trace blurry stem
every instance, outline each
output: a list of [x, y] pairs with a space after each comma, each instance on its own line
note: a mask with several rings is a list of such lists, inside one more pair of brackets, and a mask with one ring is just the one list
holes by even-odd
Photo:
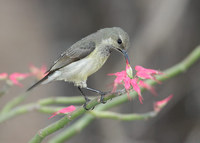
[[104, 118], [108, 119], [121, 120], [127, 121], [140, 120], [146, 120], [148, 119], [156, 116], [158, 112], [156, 112], [154, 111], [142, 114], [124, 114], [116, 113], [108, 111], [90, 111], [89, 113], [94, 116], [98, 118]]
[[14, 107], [21, 103], [21, 102], [25, 100], [26, 96], [25, 92], [24, 94], [22, 94], [8, 102], [1, 111], [0, 113], [3, 114], [9, 111]]
[[83, 97], [84, 96], [78, 96], [74, 97], [58, 97], [48, 98], [42, 99], [38, 101], [39, 105], [43, 105], [56, 104], [83, 104], [85, 101]]
[[[30, 143], [39, 143], [47, 136], [62, 128], [68, 123], [86, 112], [84, 108], [82, 107], [79, 108], [73, 112], [67, 115], [43, 129], [39, 130], [36, 134], [30, 141]], [[172, 78], [177, 75], [184, 72], [190, 67], [199, 59], [200, 59], [200, 46], [193, 50], [193, 51], [187, 58], [180, 63], [167, 70], [164, 72], [165, 74], [157, 77], [161, 81], [163, 81]], [[65, 141], [73, 136], [79, 132], [87, 126], [91, 121], [95, 119], [95, 117], [87, 114], [80, 119], [76, 121], [73, 125], [62, 132], [50, 140], [51, 143], [55, 142], [60, 143]], [[115, 99], [116, 95], [112, 94], [105, 96], [105, 101], [109, 100], [110, 99], [114, 98], [114, 99], [108, 103], [104, 105], [102, 105], [102, 104], [95, 108], [99, 111], [105, 110], [118, 105], [124, 103], [128, 101], [127, 96], [121, 96]], [[92, 100], [87, 104], [87, 108], [91, 108], [94, 107], [99, 104], [99, 100], [100, 99], [96, 98]], [[136, 96], [136, 92], [131, 91], [130, 94], [131, 98]], [[153, 81], [148, 81], [148, 83], [152, 85], [157, 83]]]
[[[61, 143], [69, 139], [73, 136], [79, 133], [80, 132], [92, 122], [95, 118], [95, 117], [89, 114], [87, 114], [85, 115], [78, 120], [77, 120], [75, 124], [73, 124], [65, 130], [59, 134], [55, 137], [50, 140], [49, 143]], [[39, 142], [43, 141], [38, 138], [37, 139], [39, 140], [32, 140], [29, 142], [37, 143], [37, 141]]]
[[[194, 64], [200, 59], [200, 46], [199, 46], [195, 48], [183, 61], [164, 71], [164, 74], [166, 75], [162, 76], [158, 76], [158, 78], [156, 79], [163, 81], [168, 80], [166, 79], [171, 78], [175, 76], [185, 72]], [[151, 81], [149, 81], [149, 83], [154, 83]]]
[[[38, 103], [40, 105], [58, 104], [81, 104], [85, 102], [84, 98], [81, 96], [77, 96], [75, 97], [61, 97], [47, 98], [39, 100]], [[9, 111], [13, 108], [18, 105], [25, 100], [28, 94], [28, 92], [25, 92], [20, 95], [16, 97], [7, 103], [0, 112], [0, 115], [5, 113]], [[0, 97], [7, 93], [8, 91], [8, 90], [11, 86], [11, 82], [10, 84], [8, 80], [4, 87], [0, 90]]]
[[60, 107], [62, 106], [56, 107], [52, 107], [44, 106], [40, 106], [35, 109], [38, 110], [40, 112], [48, 114], [51, 114], [58, 111], [63, 108], [66, 108], [64, 107]]
[[20, 107], [18, 107], [8, 112], [1, 113], [0, 116], [0, 123], [1, 123], [17, 115], [18, 115], [29, 112], [29, 111], [34, 109], [35, 107], [35, 105], [33, 104], [27, 104], [27, 105]]
[[43, 113], [50, 114], [56, 112], [61, 109], [65, 107], [53, 107], [41, 106], [37, 104], [33, 103], [29, 103], [31, 104], [27, 104], [22, 106], [17, 107], [13, 109], [8, 112], [2, 113], [0, 115], [0, 123], [1, 123], [17, 115], [19, 115], [30, 112], [31, 111], [36, 110]]
[[[74, 97], [58, 97], [48, 98], [40, 99], [38, 102], [39, 105], [43, 105], [58, 104], [81, 104], [85, 102], [84, 98], [81, 96], [78, 96]], [[5, 105], [1, 112], [2, 113], [8, 112], [10, 110], [14, 107], [22, 102], [26, 98], [26, 94], [25, 93], [13, 99]]]
[[60, 97], [46, 98], [42, 99], [35, 103], [31, 103], [26, 105], [19, 106], [15, 108], [12, 107], [14, 107], [23, 101], [27, 96], [24, 94], [21, 95], [15, 98], [6, 104], [0, 113], [0, 123], [1, 123], [15, 116], [23, 114], [29, 112], [33, 110], [37, 110], [44, 113], [52, 113], [57, 111], [63, 108], [61, 107], [48, 107], [45, 105], [56, 104], [81, 104], [85, 102], [84, 98], [82, 96], [72, 97]]

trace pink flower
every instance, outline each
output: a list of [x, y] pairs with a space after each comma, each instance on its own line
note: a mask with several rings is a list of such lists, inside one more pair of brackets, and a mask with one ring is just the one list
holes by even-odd
[[139, 96], [140, 103], [144, 103], [142, 102], [143, 98], [141, 94], [141, 91], [139, 87], [137, 81], [138, 83], [138, 79], [136, 78], [132, 79], [131, 80], [131, 84], [134, 90], [138, 93], [138, 98]]
[[52, 114], [52, 116], [47, 119], [50, 119], [59, 114], [64, 114], [72, 112], [76, 109], [76, 107], [72, 105], [70, 106], [69, 106], [58, 111]]
[[156, 70], [143, 68], [142, 66], [135, 66], [135, 70], [137, 71], [136, 76], [140, 77], [138, 78], [146, 79], [150, 79], [154, 80], [159, 83], [161, 82], [159, 81], [155, 78], [155, 75], [160, 74], [164, 74], [162, 73], [161, 72]]
[[140, 102], [142, 103], [143, 98], [141, 94], [141, 91], [139, 87], [137, 81], [138, 83], [138, 78], [133, 78], [132, 73], [132, 69], [128, 62], [126, 64], [126, 71], [123, 71], [115, 73], [107, 74], [110, 75], [115, 75], [116, 77], [115, 81], [114, 79], [114, 84], [112, 92], [115, 92], [117, 87], [119, 84], [123, 84], [128, 94], [128, 98], [130, 99], [129, 95], [129, 91], [131, 88], [132, 86], [133, 88], [138, 94]]
[[157, 96], [157, 92], [155, 91], [154, 87], [153, 87], [150, 85], [141, 80], [140, 79], [139, 84], [140, 86], [147, 89], [148, 90], [154, 95]]
[[7, 78], [8, 76], [8, 74], [6, 73], [1, 73], [0, 76], [0, 80], [3, 80]]
[[171, 95], [166, 98], [160, 101], [158, 101], [155, 103], [154, 104], [154, 111], [159, 112], [168, 102], [172, 99], [173, 95]]
[[20, 80], [27, 78], [27, 77], [31, 75], [27, 73], [12, 73], [9, 77], [9, 78], [12, 83], [21, 87], [24, 86], [22, 84], [17, 81]]
[[40, 68], [35, 67], [37, 66], [31, 65], [29, 67], [32, 74], [39, 80], [43, 78], [47, 73], [45, 75], [45, 73], [47, 69], [45, 65], [44, 67], [44, 65]]
[[112, 92], [115, 92], [118, 85], [118, 84], [122, 84], [123, 81], [126, 76], [126, 71], [122, 71], [120, 72], [107, 74], [110, 75], [115, 75], [116, 77], [115, 81], [114, 79], [114, 84]]
[[144, 68], [141, 66], [136, 66], [135, 69], [137, 71], [135, 76], [133, 76], [132, 68], [131, 67], [127, 60], [126, 62], [126, 70], [124, 71], [119, 72], [115, 73], [107, 74], [110, 75], [115, 75], [116, 77], [115, 81], [114, 79], [114, 84], [112, 92], [116, 91], [117, 87], [119, 84], [123, 84], [129, 96], [129, 91], [132, 87], [138, 94], [138, 96], [141, 103], [142, 103], [143, 98], [141, 94], [140, 86], [147, 89], [151, 91], [152, 94], [157, 95], [157, 94], [152, 86], [149, 85], [142, 80], [147, 79], [151, 79], [156, 81], [159, 82], [155, 77], [155, 75], [159, 74], [163, 74], [161, 72], [153, 69], [148, 69]]

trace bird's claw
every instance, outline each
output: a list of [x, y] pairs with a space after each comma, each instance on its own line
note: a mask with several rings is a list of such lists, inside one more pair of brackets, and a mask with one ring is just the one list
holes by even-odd
[[[86, 102], [83, 104], [83, 108], [88, 111], [89, 110], [91, 110], [89, 109], [86, 107], [87, 105], [91, 100], [88, 98], [86, 98]], [[91, 109], [92, 111], [95, 107], [92, 107]]]
[[101, 94], [99, 95], [101, 95], [100, 99], [100, 103], [106, 104], [105, 103], [107, 102], [105, 101], [104, 100], [104, 96], [108, 93], [106, 92], [101, 92]]

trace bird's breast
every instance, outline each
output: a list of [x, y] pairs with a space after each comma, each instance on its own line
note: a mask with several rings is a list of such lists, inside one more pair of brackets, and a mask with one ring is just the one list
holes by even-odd
[[82, 59], [72, 63], [61, 69], [60, 68], [60, 73], [62, 73], [58, 79], [59, 80], [64, 80], [73, 82], [77, 83], [76, 82], [86, 81], [88, 76], [89, 76], [99, 70], [103, 65], [109, 56], [109, 54], [105, 54], [105, 52], [102, 56], [102, 53], [94, 50], [90, 55]]

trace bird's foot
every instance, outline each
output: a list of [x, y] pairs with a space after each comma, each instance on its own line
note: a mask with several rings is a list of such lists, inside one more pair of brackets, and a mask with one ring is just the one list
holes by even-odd
[[[86, 101], [83, 105], [83, 108], [88, 111], [89, 110], [91, 110], [89, 109], [86, 107], [87, 105], [91, 100], [89, 98], [85, 98], [85, 102]], [[92, 107], [91, 109], [92, 111], [95, 107]]]
[[104, 100], [104, 96], [108, 93], [106, 92], [101, 92], [100, 95], [101, 95], [100, 99], [100, 103], [106, 104], [105, 103], [107, 102], [105, 101]]

